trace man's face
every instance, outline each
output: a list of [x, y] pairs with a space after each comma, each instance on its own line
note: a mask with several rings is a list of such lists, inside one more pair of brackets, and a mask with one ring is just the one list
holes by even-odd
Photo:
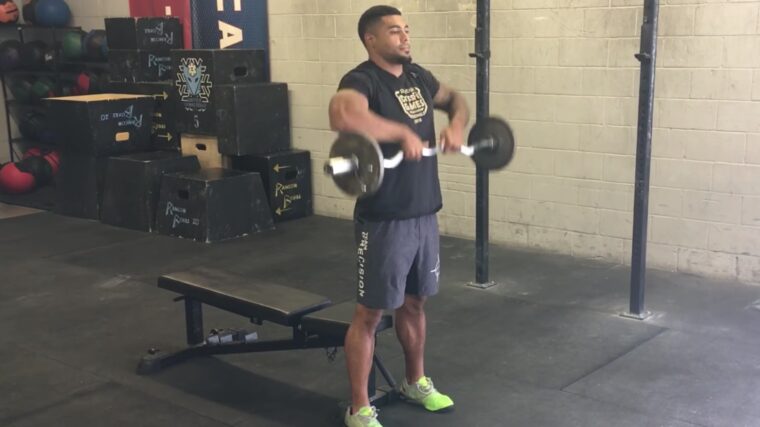
[[409, 34], [409, 28], [403, 17], [399, 15], [384, 16], [381, 22], [379, 22], [372, 27], [365, 39], [369, 50], [377, 54], [390, 63], [399, 64], [407, 63], [411, 62], [411, 48]]

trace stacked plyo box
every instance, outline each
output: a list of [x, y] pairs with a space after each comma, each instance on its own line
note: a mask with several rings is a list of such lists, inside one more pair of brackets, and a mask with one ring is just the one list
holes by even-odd
[[226, 168], [259, 173], [266, 189], [266, 198], [275, 221], [298, 218], [312, 214], [311, 164], [309, 152], [291, 149], [290, 111], [287, 83], [271, 82], [264, 49], [196, 49], [172, 52], [172, 63], [177, 75], [174, 86], [178, 93], [177, 125], [181, 132], [182, 152], [198, 156], [204, 168]]
[[65, 215], [99, 220], [104, 188], [105, 172], [109, 157], [149, 150], [151, 142], [151, 121], [154, 105], [152, 97], [139, 95], [105, 93], [101, 94], [51, 98], [47, 100], [53, 125], [62, 138], [61, 143], [61, 159], [60, 170], [56, 177], [56, 190], [57, 194], [54, 212]]
[[174, 110], [176, 94], [173, 90], [170, 51], [182, 47], [182, 30], [179, 20], [173, 17], [145, 18], [105, 18], [105, 23], [108, 47], [109, 79], [107, 85], [109, 92], [125, 97], [139, 97], [151, 106], [150, 114], [140, 118], [146, 137], [139, 150], [114, 153], [100, 165], [100, 220], [109, 225], [149, 232], [156, 232], [156, 212], [161, 182], [165, 173], [182, 171], [191, 172], [199, 169], [198, 160], [190, 156], [182, 156], [179, 150], [178, 134], [174, 126]]
[[176, 112], [176, 125], [180, 133], [182, 155], [197, 156], [203, 170], [196, 173], [180, 173], [167, 175], [162, 186], [159, 208], [162, 212], [157, 222], [159, 233], [208, 242], [225, 240], [272, 227], [273, 221], [261, 175], [255, 171], [241, 171], [228, 168], [231, 156], [287, 150], [290, 146], [290, 129], [287, 84], [270, 82], [265, 58], [262, 50], [240, 49], [172, 50], [172, 67], [175, 72], [174, 89], [177, 93]]
[[110, 79], [109, 88], [110, 92], [139, 94], [153, 96], [155, 104], [152, 133], [152, 147], [158, 149], [179, 150], [180, 143], [175, 125], [176, 92], [174, 88], [173, 80], [176, 76], [172, 67], [171, 50], [183, 48], [183, 36], [181, 23], [177, 17], [120, 17], [105, 19], [106, 32], [109, 50], [109, 65]]
[[[287, 84], [270, 82], [263, 50], [243, 49], [199, 49], [194, 50], [180, 50], [172, 52], [172, 64], [176, 70], [175, 89], [178, 93], [177, 114], [177, 126], [183, 136], [188, 135], [192, 138], [201, 139], [209, 152], [207, 167], [223, 167], [223, 156], [257, 154], [286, 150], [290, 147], [290, 129]], [[182, 149], [194, 149], [192, 143]]]

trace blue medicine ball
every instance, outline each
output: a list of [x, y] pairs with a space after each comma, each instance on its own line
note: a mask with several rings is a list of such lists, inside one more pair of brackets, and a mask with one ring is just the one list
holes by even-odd
[[35, 18], [38, 25], [44, 26], [61, 27], [68, 26], [71, 19], [71, 13], [68, 6], [64, 0], [38, 0], [35, 10]]

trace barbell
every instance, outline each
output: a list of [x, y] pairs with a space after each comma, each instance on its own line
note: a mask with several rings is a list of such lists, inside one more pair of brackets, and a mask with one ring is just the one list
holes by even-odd
[[[404, 155], [401, 150], [393, 157], [385, 159], [378, 142], [370, 137], [354, 132], [341, 132], [330, 149], [329, 158], [324, 165], [324, 172], [332, 178], [338, 188], [347, 195], [354, 197], [365, 197], [375, 193], [382, 185], [385, 169], [394, 169], [402, 162]], [[460, 153], [471, 158], [477, 167], [486, 170], [498, 170], [506, 167], [513, 158], [515, 145], [512, 130], [505, 120], [495, 117], [488, 117], [477, 122], [472, 128], [468, 136], [467, 146], [461, 146]], [[435, 148], [423, 148], [422, 156], [427, 157], [434, 156], [441, 152], [440, 146]]]

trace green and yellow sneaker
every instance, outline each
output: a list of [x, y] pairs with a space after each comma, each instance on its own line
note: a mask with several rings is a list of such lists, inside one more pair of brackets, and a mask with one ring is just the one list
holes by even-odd
[[347, 427], [382, 427], [382, 426], [377, 419], [378, 410], [373, 406], [367, 406], [363, 407], [356, 413], [352, 415], [351, 412], [351, 407], [350, 404], [346, 411], [344, 422]]
[[422, 406], [427, 410], [433, 412], [446, 412], [453, 409], [454, 403], [450, 397], [439, 392], [435, 388], [431, 379], [427, 377], [421, 377], [415, 384], [411, 385], [407, 383], [405, 378], [399, 390], [402, 398], [412, 403], [418, 404]]

